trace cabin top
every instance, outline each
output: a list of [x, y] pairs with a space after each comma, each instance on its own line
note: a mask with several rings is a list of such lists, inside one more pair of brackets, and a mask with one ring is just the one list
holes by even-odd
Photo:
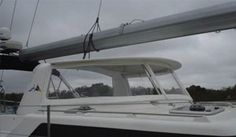
[[162, 58], [142, 58], [138, 57], [140, 58], [121, 58], [103, 59], [86, 60], [76, 61], [69, 61], [52, 63], [52, 66], [56, 68], [73, 68], [87, 66], [116, 66], [114, 67], [125, 65], [125, 66], [145, 64], [153, 65], [157, 65], [162, 68], [169, 68], [173, 70], [179, 69], [181, 66], [182, 65], [178, 62], [173, 60]]
[[181, 64], [178, 62], [173, 60], [161, 58], [114, 58], [112, 59], [104, 59], [88, 60], [76, 61], [62, 62], [52, 63], [52, 67], [58, 69], [78, 69], [87, 70], [95, 72], [104, 74], [109, 76], [114, 75], [114, 72], [118, 73], [125, 76], [132, 76], [143, 75], [144, 71], [143, 70], [143, 65], [147, 64], [151, 65], [152, 69], [155, 74], [162, 74], [169, 73], [170, 70], [175, 70], [180, 68]]

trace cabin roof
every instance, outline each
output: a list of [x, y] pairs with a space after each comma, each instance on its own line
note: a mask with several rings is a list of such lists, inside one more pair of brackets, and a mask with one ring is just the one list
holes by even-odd
[[136, 66], [143, 64], [148, 64], [154, 66], [152, 67], [154, 71], [155, 72], [159, 72], [163, 70], [164, 69], [170, 69], [175, 70], [180, 68], [181, 66], [182, 65], [178, 62], [173, 60], [162, 58], [114, 58], [110, 59], [98, 59], [88, 60], [72, 61], [68, 61], [62, 62], [52, 63], [52, 67], [62, 69], [66, 68], [68, 69], [73, 68], [73, 69], [77, 68], [96, 67], [104, 68], [109, 70], [116, 71], [124, 71], [124, 70], [124, 66], [126, 70], [125, 71], [134, 71], [138, 69]]

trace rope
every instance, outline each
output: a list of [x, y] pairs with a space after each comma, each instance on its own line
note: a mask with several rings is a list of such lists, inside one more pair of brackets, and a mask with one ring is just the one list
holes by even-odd
[[144, 22], [144, 20], [140, 19], [133, 19], [132, 21], [127, 24], [133, 24], [135, 22]]
[[127, 23], [122, 23], [120, 26], [120, 34], [123, 34], [125, 27], [136, 22], [144, 22], [144, 20], [140, 19], [133, 19], [133, 20]]
[[[88, 52], [89, 55], [88, 56], [89, 60], [90, 58], [90, 53], [92, 47], [92, 50], [94, 50], [98, 52], [100, 50], [96, 49], [96, 48], [93, 42], [93, 34], [95, 30], [98, 32], [102, 31], [101, 30], [99, 23], [99, 18], [101, 10], [102, 4], [102, 0], [100, 0], [100, 1], [97, 17], [95, 23], [94, 23], [87, 33], [84, 38], [83, 45], [83, 54], [84, 52], [83, 59], [85, 59]], [[86, 44], [87, 39], [88, 41]]]
[[102, 4], [102, 0], [100, 0], [98, 12], [97, 17], [101, 16], [100, 15]]
[[10, 31], [12, 31], [13, 23], [16, 9], [17, 4], [17, 0], [14, 1], [14, 6], [12, 14], [12, 16], [10, 24]]
[[35, 20], [36, 14], [38, 9], [39, 1], [41, 0], [37, 0], [36, 8], [35, 9], [33, 17], [30, 28], [27, 39], [26, 43], [26, 47], [28, 47], [30, 38], [32, 31]]

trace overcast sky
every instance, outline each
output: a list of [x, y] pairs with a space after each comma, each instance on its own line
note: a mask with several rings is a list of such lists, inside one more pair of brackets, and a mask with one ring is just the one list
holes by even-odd
[[[125, 57], [163, 57], [177, 60], [182, 63], [182, 68], [176, 72], [186, 87], [193, 84], [203, 86], [209, 88], [220, 88], [236, 84], [236, 46], [235, 48], [236, 29], [219, 32], [221, 33], [209, 33], [161, 41], [120, 48], [101, 51], [97, 53], [92, 53], [91, 58], [98, 58]], [[76, 36], [86, 33], [94, 22], [96, 17], [99, 3], [99, 0], [40, 0], [37, 14], [30, 41], [30, 47]], [[140, 19], [147, 20], [173, 14], [222, 3], [229, 2], [235, 0], [103, 0], [102, 9], [100, 19], [100, 23], [102, 30], [119, 26], [122, 23], [127, 23], [134, 19]], [[25, 44], [30, 25], [33, 16], [33, 12], [37, 0], [18, 0], [15, 17], [13, 23], [12, 36], [14, 40], [20, 41]], [[27, 72], [7, 71], [4, 75], [4, 85], [7, 91], [22, 91], [30, 80], [32, 74]], [[4, 0], [3, 4], [0, 8], [0, 27], [9, 27], [11, 16], [13, 8], [14, 0]], [[82, 59], [81, 54], [68, 57], [60, 58], [55, 60]]]

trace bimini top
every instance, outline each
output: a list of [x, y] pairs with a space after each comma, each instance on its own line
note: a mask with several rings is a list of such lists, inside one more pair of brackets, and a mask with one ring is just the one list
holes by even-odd
[[52, 63], [53, 68], [64, 69], [73, 69], [80, 68], [88, 70], [95, 69], [97, 70], [102, 68], [103, 69], [112, 71], [119, 72], [123, 73], [124, 75], [129, 74], [137, 74], [144, 70], [139, 66], [142, 65], [147, 64], [151, 66], [155, 74], [156, 73], [163, 73], [167, 72], [168, 69], [175, 70], [180, 68], [181, 66], [182, 65], [178, 62], [173, 60], [161, 58], [113, 58], [111, 59], [102, 59], [88, 60], [76, 61], [62, 62]]

